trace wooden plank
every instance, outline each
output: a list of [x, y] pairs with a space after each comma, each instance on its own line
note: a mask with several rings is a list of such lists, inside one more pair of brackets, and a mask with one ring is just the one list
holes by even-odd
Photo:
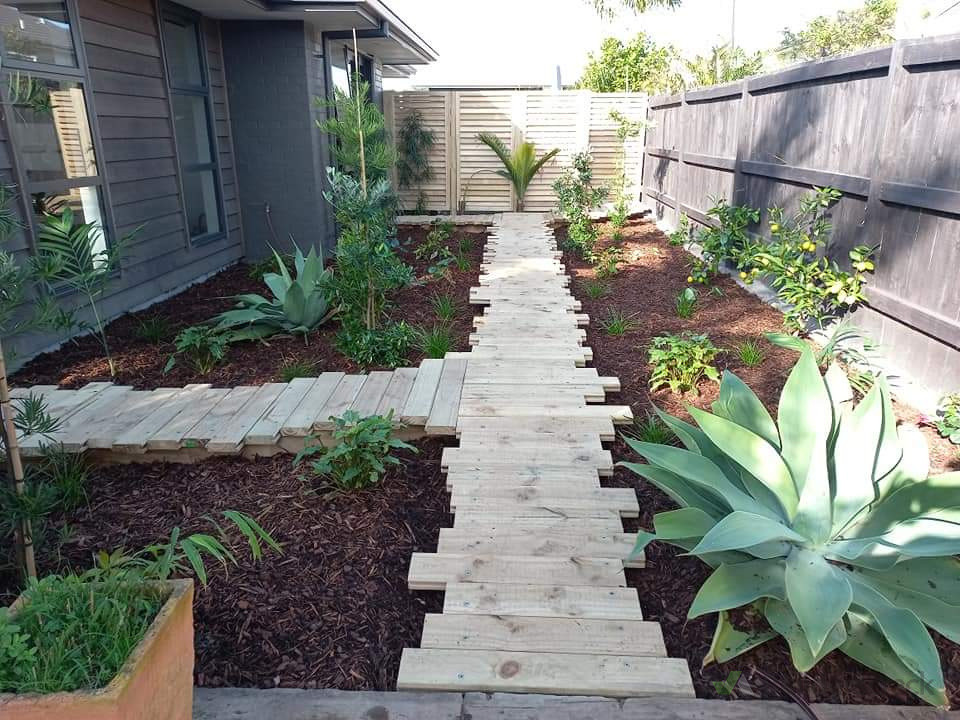
[[552, 402], [503, 405], [493, 405], [489, 403], [464, 401], [461, 404], [461, 416], [514, 418], [525, 417], [538, 417], [548, 415], [574, 422], [580, 419], [598, 419], [609, 420], [616, 424], [627, 424], [633, 421], [632, 409], [628, 406], [597, 405], [578, 407], [571, 407]]
[[215, 437], [223, 430], [238, 411], [252, 399], [259, 389], [255, 386], [239, 386], [229, 390], [225, 396], [184, 435], [182, 445], [187, 448], [198, 447], [205, 447], [209, 440]]
[[622, 561], [611, 558], [591, 558], [587, 557], [565, 558], [545, 556], [448, 555], [442, 554], [413, 553], [408, 576], [408, 587], [412, 590], [444, 590], [448, 583], [507, 583], [521, 579], [528, 585], [552, 585], [556, 584], [586, 586], [615, 587], [624, 587], [626, 583]]
[[72, 415], [63, 423], [60, 430], [50, 436], [49, 441], [44, 441], [36, 435], [22, 439], [21, 448], [26, 449], [34, 447], [34, 440], [38, 444], [44, 443], [55, 444], [67, 452], [81, 452], [85, 447], [87, 436], [87, 429], [90, 425], [107, 417], [112, 417], [121, 408], [133, 391], [131, 386], [111, 386], [96, 394], [95, 398], [85, 407]]
[[960, 215], [960, 191], [950, 189], [920, 185], [890, 182], [880, 182], [879, 198], [884, 202], [948, 213], [954, 215]]
[[205, 384], [192, 384], [178, 390], [139, 422], [117, 435], [113, 443], [112, 450], [119, 452], [136, 452], [145, 451], [148, 442], [152, 437], [186, 408], [195, 403], [211, 385]]
[[577, 695], [599, 695], [611, 697], [625, 697], [649, 695], [664, 695], [694, 698], [695, 694], [686, 661], [682, 659], [561, 653], [503, 652], [478, 650], [412, 649], [403, 650], [397, 684], [398, 690], [436, 690]]
[[295, 378], [288, 384], [270, 408], [250, 430], [244, 440], [245, 445], [273, 445], [278, 441], [285, 424], [317, 381], [317, 378]]
[[188, 432], [208, 413], [229, 394], [230, 390], [221, 388], [207, 388], [191, 402], [148, 440], [147, 445], [148, 450], [176, 450], [180, 448]]
[[233, 416], [220, 426], [207, 442], [206, 446], [207, 452], [218, 453], [238, 453], [242, 448], [246, 435], [271, 407], [287, 387], [286, 383], [268, 383], [257, 389], [247, 402], [236, 411]]
[[903, 49], [902, 63], [904, 67], [914, 68], [926, 65], [960, 62], [960, 37], [949, 37], [947, 38], [934, 38], [930, 40], [907, 43]]
[[311, 434], [322, 409], [330, 398], [336, 388], [346, 376], [343, 372], [324, 372], [320, 376], [306, 393], [301, 401], [290, 415], [284, 422], [281, 432], [283, 436], [305, 437]]
[[796, 67], [760, 76], [747, 81], [749, 93], [774, 90], [789, 85], [830, 79], [845, 75], [858, 74], [885, 70], [889, 66], [892, 52], [890, 46], [843, 57], [802, 64]]
[[419, 369], [413, 386], [401, 413], [401, 419], [403, 423], [415, 426], [422, 426], [426, 423], [433, 405], [443, 368], [444, 360], [434, 359], [427, 359], [422, 362]]
[[621, 587], [549, 586], [536, 586], [521, 584], [454, 583], [446, 585], [443, 610], [444, 614], [452, 614], [599, 619], [643, 620], [636, 589]]
[[472, 529], [482, 532], [500, 531], [506, 528], [526, 527], [532, 530], [573, 534], [598, 534], [619, 533], [623, 531], [622, 521], [618, 513], [597, 511], [547, 511], [534, 509], [533, 511], [517, 512], [493, 511], [489, 512], [477, 511], [461, 511], [454, 516], [454, 528], [464, 530]]
[[637, 538], [635, 533], [588, 534], [584, 533], [541, 532], [533, 529], [513, 528], [506, 525], [497, 531], [482, 533], [473, 528], [441, 528], [437, 552], [447, 554], [512, 555], [520, 553], [531, 556], [548, 556], [571, 557], [577, 556], [615, 558], [623, 561], [625, 567], [636, 568], [643, 567], [645, 563], [643, 553], [633, 554]]
[[136, 427], [140, 422], [148, 417], [158, 408], [170, 400], [180, 391], [175, 388], [162, 388], [151, 392], [143, 392], [135, 393], [123, 406], [120, 411], [99, 421], [88, 424], [86, 430], [87, 434], [86, 447], [90, 449], [112, 449], [118, 437], [132, 427]]
[[357, 412], [362, 419], [377, 414], [377, 410], [393, 377], [393, 371], [376, 371], [370, 373], [349, 409]]
[[748, 160], [743, 160], [740, 164], [742, 171], [746, 174], [778, 179], [800, 184], [835, 188], [844, 193], [866, 197], [870, 194], [871, 182], [870, 178], [861, 176], [817, 170], [817, 169]]
[[532, 506], [556, 509], [597, 509], [612, 510], [620, 513], [622, 517], [639, 517], [639, 506], [636, 493], [632, 488], [585, 488], [575, 491], [562, 491], [526, 486], [509, 486], [481, 487], [475, 486], [468, 491], [456, 486], [451, 498], [451, 510], [510, 508]]
[[385, 417], [392, 413], [396, 421], [400, 421], [403, 409], [415, 383], [418, 372], [417, 368], [398, 368], [393, 372], [391, 381], [376, 410], [377, 414]]
[[333, 418], [339, 418], [351, 407], [367, 380], [368, 376], [362, 375], [346, 375], [340, 381], [327, 401], [319, 411], [313, 425], [314, 431], [323, 430], [330, 430], [334, 428]]
[[109, 382], [94, 382], [86, 385], [73, 393], [66, 391], [59, 391], [53, 395], [47, 408], [48, 412], [56, 417], [62, 422], [67, 420], [92, 402], [105, 390], [114, 386]]
[[444, 360], [433, 404], [425, 424], [425, 429], [428, 434], [435, 435], [455, 435], [456, 427], [463, 388], [463, 380], [466, 372], [468, 361], [460, 359]]
[[645, 621], [569, 618], [544, 618], [511, 616], [426, 614], [420, 648], [520, 651], [562, 653], [628, 655], [650, 657], [667, 657], [659, 623]]
[[595, 433], [604, 441], [615, 440], [615, 432], [613, 422], [608, 418], [588, 418], [570, 419], [544, 415], [520, 418], [514, 417], [469, 417], [463, 416], [458, 419], [458, 433], [462, 435], [474, 432], [502, 432], [509, 433], [521, 430], [527, 430], [534, 433], [559, 433], [582, 431], [588, 433]]
[[538, 446], [530, 447], [490, 446], [484, 449], [472, 448], [443, 448], [441, 466], [447, 468], [469, 466], [481, 466], [485, 463], [500, 466], [508, 465], [552, 467], [575, 466], [584, 465], [601, 470], [612, 470], [614, 465], [611, 451], [561, 446], [551, 446], [545, 442]]

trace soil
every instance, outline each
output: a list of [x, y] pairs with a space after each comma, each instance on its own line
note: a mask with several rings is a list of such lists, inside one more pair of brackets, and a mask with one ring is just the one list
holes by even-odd
[[[250, 268], [242, 263], [145, 310], [121, 316], [107, 326], [108, 342], [115, 355], [119, 375], [113, 380], [140, 390], [207, 382], [218, 388], [283, 381], [282, 367], [295, 363], [307, 363], [312, 375], [329, 370], [351, 373], [388, 368], [362, 368], [338, 352], [334, 342], [340, 325], [333, 319], [308, 337], [276, 336], [265, 342], [244, 342], [231, 345], [226, 361], [204, 376], [182, 361], [166, 374], [162, 371], [174, 350], [173, 339], [180, 330], [205, 321], [235, 306], [234, 296], [246, 293], [268, 293], [261, 280], [250, 277]], [[433, 279], [427, 272], [428, 262], [417, 260], [412, 251], [426, 237], [428, 226], [403, 226], [398, 229], [401, 257], [414, 268], [418, 283], [393, 294], [389, 317], [427, 330], [437, 322], [431, 302], [435, 295], [448, 294], [456, 299], [460, 312], [450, 326], [456, 341], [456, 350], [469, 350], [468, 338], [472, 328], [472, 313], [469, 308], [469, 287], [476, 285], [485, 234], [457, 229], [448, 244], [456, 252], [460, 238], [472, 238], [469, 271], [459, 271], [452, 265], [448, 279]], [[111, 381], [107, 360], [99, 343], [91, 335], [67, 342], [60, 348], [32, 359], [11, 378], [14, 385], [23, 386], [46, 384], [75, 389], [93, 381]], [[165, 324], [165, 339], [157, 344], [139, 336], [143, 322], [156, 320]], [[410, 366], [417, 366], [425, 355], [415, 346], [407, 357]]]
[[[89, 485], [89, 505], [65, 518], [55, 518], [48, 535], [66, 538], [60, 549], [41, 548], [40, 558], [42, 573], [89, 568], [93, 553], [101, 549], [137, 549], [167, 538], [176, 525], [185, 533], [210, 531], [205, 517], [231, 508], [251, 514], [283, 547], [283, 555], [271, 553], [255, 564], [237, 541], [239, 565], [226, 571], [213, 564], [209, 587], [197, 590], [195, 609], [196, 684], [200, 686], [335, 688], [347, 690], [393, 690], [403, 647], [418, 647], [425, 612], [442, 612], [442, 594], [409, 592], [406, 581], [412, 552], [435, 552], [439, 527], [449, 525], [448, 502], [440, 467], [441, 441], [414, 442], [420, 453], [400, 452], [404, 465], [390, 470], [378, 488], [336, 494], [312, 476], [302, 480], [288, 455], [252, 462], [239, 459], [213, 460], [195, 465], [128, 465], [97, 468]], [[0, 605], [9, 604], [16, 592], [11, 574], [0, 574]]]
[[[718, 359], [717, 368], [733, 371], [751, 387], [770, 410], [775, 411], [780, 391], [797, 357], [796, 353], [770, 344], [763, 337], [763, 332], [782, 331], [782, 315], [723, 275], [717, 279], [718, 294], [698, 288], [698, 303], [692, 318], [679, 319], [673, 306], [678, 292], [686, 286], [690, 257], [683, 249], [671, 246], [665, 236], [650, 222], [634, 219], [622, 230], [625, 261], [614, 278], [608, 279], [609, 293], [596, 301], [587, 295], [587, 285], [595, 280], [592, 266], [567, 252], [563, 260], [572, 278], [572, 289], [591, 319], [586, 343], [594, 350], [594, 363], [600, 374], [620, 377], [622, 392], [608, 395], [608, 403], [630, 404], [636, 416], [643, 417], [655, 404], [668, 412], [687, 417], [685, 403], [708, 409], [719, 393], [717, 384], [707, 379], [699, 384], [698, 392], [675, 396], [667, 388], [650, 393], [647, 352], [651, 339], [659, 334], [686, 331], [706, 333], [717, 346], [727, 350]], [[914, 696], [886, 678], [835, 652], [804, 676], [793, 669], [786, 644], [779, 638], [725, 665], [700, 669], [713, 635], [715, 616], [689, 621], [685, 613], [710, 571], [706, 565], [666, 544], [655, 543], [647, 549], [647, 568], [627, 571], [628, 584], [638, 589], [645, 618], [661, 623], [669, 656], [687, 658], [699, 697], [719, 697], [711, 682], [725, 679], [731, 670], [745, 671], [734, 693], [740, 698], [793, 699], [774, 683], [749, 671], [757, 669], [808, 702], [879, 704], [919, 704]], [[642, 513], [638, 521], [627, 521], [628, 531], [652, 528], [653, 515], [677, 507], [665, 494], [624, 468], [617, 468], [607, 485], [636, 488]], [[921, 427], [931, 450], [931, 473], [960, 470], [959, 451], [929, 427]], [[960, 647], [937, 636], [949, 693], [954, 705], [960, 704]], [[613, 308], [633, 316], [634, 328], [621, 337], [609, 337], [600, 324]], [[757, 367], [746, 367], [734, 348], [748, 339], [763, 347], [766, 359]], [[619, 438], [612, 449], [615, 460], [639, 460]], [[915, 423], [923, 419], [910, 407], [896, 405], [900, 421]], [[603, 238], [609, 238], [609, 228], [602, 227]], [[556, 233], [561, 241], [566, 231], [560, 228]]]

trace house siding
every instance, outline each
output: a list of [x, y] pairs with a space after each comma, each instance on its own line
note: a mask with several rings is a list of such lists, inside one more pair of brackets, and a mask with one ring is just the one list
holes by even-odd
[[[203, 24], [217, 132], [217, 143], [222, 175], [226, 232], [223, 237], [202, 245], [192, 245], [188, 239], [169, 98], [156, 5], [153, 0], [77, 0], [90, 100], [88, 113], [100, 138], [98, 157], [107, 208], [107, 223], [114, 237], [122, 237], [141, 226], [141, 231], [126, 245], [120, 275], [111, 285], [102, 301], [102, 314], [111, 318], [160, 298], [241, 259], [243, 255], [242, 230], [239, 205], [218, 22], [204, 19]], [[16, 363], [67, 338], [48, 333], [30, 333], [13, 338]], [[13, 182], [6, 127], [0, 146], [0, 173]], [[26, 232], [11, 239], [21, 265], [28, 260]]]

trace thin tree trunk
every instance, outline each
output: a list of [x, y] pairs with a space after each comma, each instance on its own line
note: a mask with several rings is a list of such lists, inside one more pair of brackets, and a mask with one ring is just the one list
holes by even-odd
[[[3, 420], [2, 426], [4, 443], [16, 494], [22, 497], [25, 493], [24, 471], [19, 449], [16, 430], [13, 420], [13, 412], [7, 379], [7, 372], [3, 353], [2, 342], [0, 342], [0, 414]], [[31, 524], [28, 518], [23, 518], [17, 531], [19, 545], [25, 571], [28, 578], [36, 578], [37, 574]]]

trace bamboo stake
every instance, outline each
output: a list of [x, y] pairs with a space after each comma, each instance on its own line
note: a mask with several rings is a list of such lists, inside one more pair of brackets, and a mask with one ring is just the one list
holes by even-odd
[[367, 198], [367, 176], [365, 164], [365, 149], [363, 133], [363, 126], [361, 114], [362, 110], [362, 105], [360, 95], [360, 70], [357, 31], [355, 27], [353, 29], [353, 35], [355, 62], [355, 94], [357, 106], [358, 118], [358, 127], [359, 145], [361, 172], [361, 183], [364, 197]]
[[[7, 374], [3, 349], [0, 341], [0, 414], [3, 420], [3, 437], [16, 494], [21, 498], [25, 493], [25, 484], [24, 471], [18, 443], [16, 430], [13, 420], [13, 410], [7, 380]], [[24, 517], [21, 521], [21, 525], [17, 533], [25, 569], [28, 578], [33, 579], [37, 578], [37, 573], [31, 525], [29, 518]]]

